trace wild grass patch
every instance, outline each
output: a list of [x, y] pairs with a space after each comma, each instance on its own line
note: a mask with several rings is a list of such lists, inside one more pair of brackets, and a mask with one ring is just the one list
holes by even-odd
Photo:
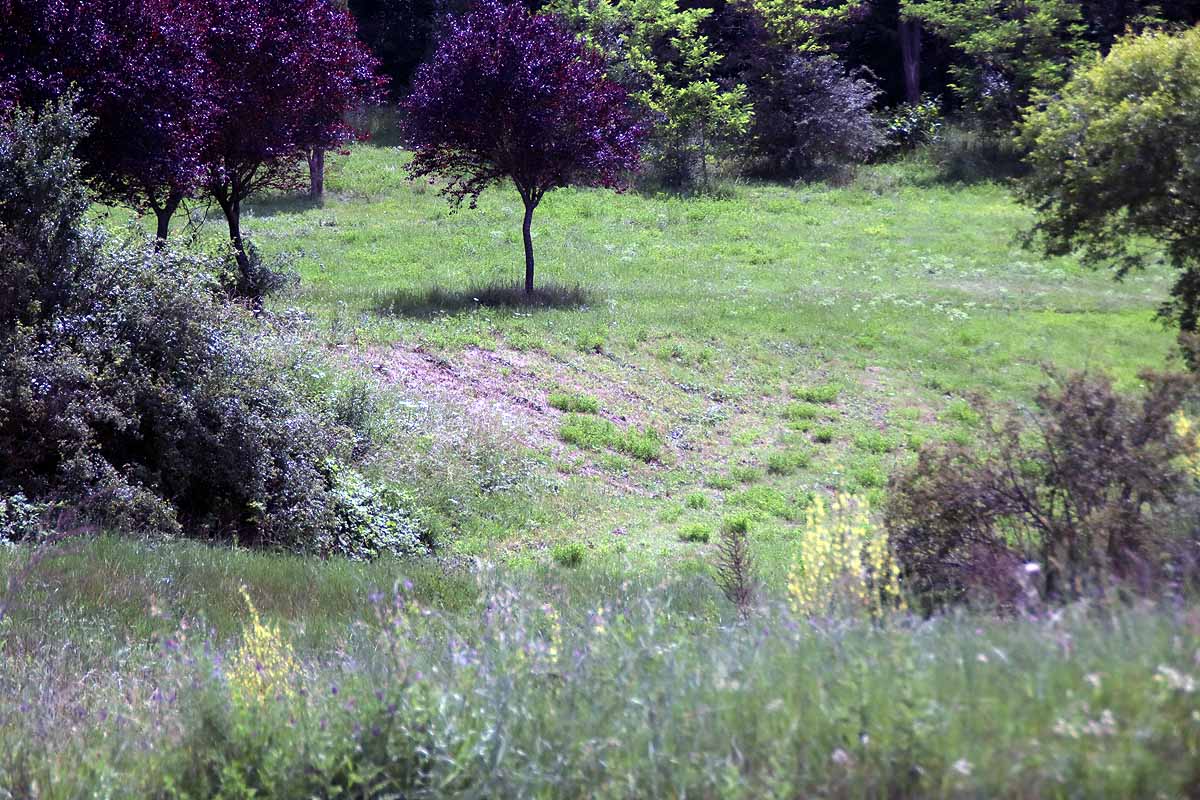
[[842, 388], [840, 384], [831, 383], [792, 387], [789, 391], [790, 396], [796, 400], [820, 404], [828, 404], [836, 402], [840, 395]]
[[650, 427], [642, 430], [618, 428], [612, 421], [593, 416], [573, 413], [568, 415], [560, 427], [559, 433], [562, 440], [582, 448], [592, 450], [612, 449], [628, 455], [636, 459], [646, 462], [658, 460], [662, 451], [662, 442], [658, 433]]
[[551, 407], [568, 413], [587, 414], [599, 414], [600, 406], [598, 399], [588, 395], [562, 391], [549, 393], [547, 401]]

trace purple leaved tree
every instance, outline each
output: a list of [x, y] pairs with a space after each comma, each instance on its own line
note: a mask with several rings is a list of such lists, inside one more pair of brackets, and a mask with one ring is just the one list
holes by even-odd
[[602, 54], [569, 32], [555, 16], [530, 14], [521, 4], [485, 0], [464, 15], [449, 20], [432, 59], [419, 70], [412, 93], [405, 103], [405, 135], [414, 153], [409, 169], [411, 177], [446, 181], [442, 191], [455, 209], [467, 198], [473, 208], [481, 192], [490, 185], [511, 179], [524, 202], [525, 293], [534, 293], [534, 263], [531, 226], [534, 211], [547, 191], [571, 185], [600, 186], [620, 190], [625, 176], [637, 167], [644, 132], [623, 88], [606, 77], [606, 63]]
[[77, 107], [94, 121], [78, 148], [86, 176], [101, 200], [155, 211], [159, 244], [166, 240], [170, 219], [184, 198], [193, 195], [204, 174], [201, 156], [212, 108], [208, 95], [204, 35], [209, 25], [203, 0], [0, 0], [0, 61], [12, 95], [23, 104], [37, 109], [73, 90]]
[[207, 187], [225, 215], [240, 274], [237, 289], [242, 294], [258, 301], [262, 291], [241, 230], [241, 205], [251, 194], [268, 190], [294, 190], [302, 187], [299, 161], [312, 151], [336, 148], [356, 138], [346, 119], [348, 113], [379, 101], [386, 81], [376, 74], [377, 61], [357, 36], [357, 25], [348, 11], [332, 0], [206, 0], [213, 21], [206, 35], [210, 66], [209, 94], [216, 108], [206, 145]]

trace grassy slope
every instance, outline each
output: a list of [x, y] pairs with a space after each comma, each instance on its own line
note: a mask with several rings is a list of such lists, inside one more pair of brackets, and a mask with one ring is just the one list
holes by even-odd
[[[519, 439], [553, 489], [534, 500], [527, 515], [495, 514], [485, 498], [471, 520], [455, 522], [457, 551], [533, 558], [555, 540], [584, 540], [594, 549], [656, 560], [696, 551], [676, 541], [683, 525], [714, 524], [725, 514], [748, 510], [759, 519], [762, 541], [787, 531], [809, 491], [838, 487], [869, 494], [882, 486], [893, 464], [930, 436], [970, 436], [972, 393], [1025, 402], [1043, 379], [1042, 364], [1109, 369], [1130, 386], [1141, 367], [1162, 363], [1171, 338], [1152, 318], [1168, 287], [1165, 271], [1136, 275], [1120, 285], [1067, 259], [1041, 260], [1015, 241], [1027, 217], [1000, 185], [946, 186], [921, 163], [866, 169], [849, 187], [737, 185], [716, 200], [568, 190], [549, 195], [535, 221], [540, 283], [582, 288], [586, 303], [530, 309], [477, 303], [491, 285], [516, 283], [520, 261], [519, 204], [511, 191], [492, 190], [475, 209], [451, 215], [433, 188], [406, 182], [401, 151], [362, 146], [334, 164], [328, 183], [330, 197], [318, 208], [296, 199], [260, 201], [246, 225], [266, 253], [298, 251], [303, 283], [294, 301], [317, 316], [320, 335], [375, 365], [388, 365], [392, 347], [434, 353], [455, 369], [479, 348], [497, 354], [496, 362], [471, 368], [467, 388], [527, 378], [518, 393], [500, 399], [499, 416], [525, 400], [539, 409], [534, 416], [516, 414], [492, 439]], [[622, 430], [652, 428], [665, 440], [660, 459], [648, 465], [612, 447], [564, 447], [559, 440], [560, 413], [545, 407], [548, 394], [563, 389], [600, 400], [602, 414]], [[835, 401], [816, 407], [790, 405], [805, 387], [838, 385]], [[690, 508], [681, 501], [694, 492], [706, 493], [704, 508]]]

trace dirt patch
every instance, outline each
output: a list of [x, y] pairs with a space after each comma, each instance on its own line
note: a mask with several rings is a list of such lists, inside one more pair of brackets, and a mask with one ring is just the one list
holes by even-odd
[[[659, 387], [647, 386], [645, 393], [632, 383], [645, 378], [634, 365], [624, 364], [601, 354], [579, 354], [564, 360], [540, 351], [521, 351], [505, 348], [490, 350], [471, 347], [449, 355], [399, 345], [369, 349], [355, 359], [375, 372], [384, 383], [419, 402], [460, 409], [466, 417], [499, 429], [511, 442], [559, 458], [586, 455], [557, 437], [564, 413], [547, 404], [551, 391], [575, 392], [597, 398], [601, 409], [599, 415], [623, 427], [653, 425], [663, 432], [661, 421], [669, 416], [667, 398], [660, 397]], [[590, 457], [572, 469], [575, 474], [594, 475], [620, 490], [642, 493], [640, 482], [633, 475], [625, 476], [598, 467]], [[677, 462], [680, 454], [668, 434], [664, 462]]]
[[479, 348], [470, 348], [455, 354], [452, 361], [439, 354], [400, 346], [368, 350], [361, 359], [387, 383], [414, 397], [465, 409], [471, 417], [488, 420], [497, 424], [521, 444], [538, 450], [555, 449], [559, 446], [556, 433], [561, 412], [546, 405], [547, 394], [564, 368], [549, 359], [511, 350], [490, 351]]

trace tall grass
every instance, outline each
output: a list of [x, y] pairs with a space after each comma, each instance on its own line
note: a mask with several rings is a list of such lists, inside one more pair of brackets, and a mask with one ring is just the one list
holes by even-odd
[[[707, 577], [620, 577], [572, 570], [535, 575], [476, 573], [457, 613], [433, 609], [422, 577], [414, 587], [396, 576], [395, 589], [354, 595], [321, 648], [303, 647], [303, 624], [262, 621], [236, 590], [226, 601], [250, 622], [244, 635], [223, 633], [200, 618], [157, 607], [145, 639], [122, 641], [118, 627], [66, 624], [63, 635], [37, 642], [6, 636], [0, 663], [0, 796], [15, 797], [883, 797], [1140, 797], [1185, 795], [1200, 782], [1199, 624], [1193, 613], [1153, 607], [1072, 607], [1046, 617], [1004, 620], [969, 616], [923, 620], [896, 614], [877, 621], [806, 619], [769, 597], [740, 622]], [[253, 605], [266, 610], [274, 600], [258, 585], [246, 589]], [[255, 660], [270, 666], [259, 679], [247, 665]]]

